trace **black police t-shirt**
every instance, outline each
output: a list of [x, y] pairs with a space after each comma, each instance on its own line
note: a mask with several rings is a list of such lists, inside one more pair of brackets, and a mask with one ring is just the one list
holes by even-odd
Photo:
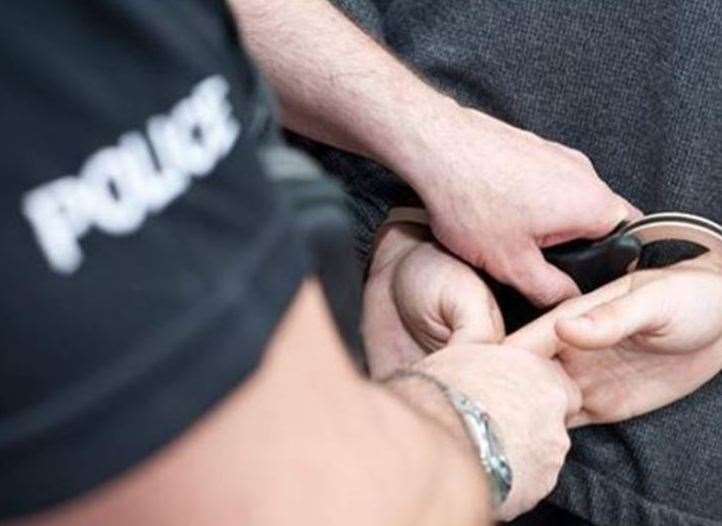
[[0, 21], [0, 184], [0, 284], [0, 517], [31, 512], [76, 495], [132, 466], [182, 431], [253, 370], [272, 331], [307, 272], [310, 258], [295, 234], [289, 210], [281, 204], [258, 159], [259, 114], [269, 114], [258, 76], [239, 46], [230, 15], [221, 0], [117, 0], [32, 2], [16, 0], [3, 3]]

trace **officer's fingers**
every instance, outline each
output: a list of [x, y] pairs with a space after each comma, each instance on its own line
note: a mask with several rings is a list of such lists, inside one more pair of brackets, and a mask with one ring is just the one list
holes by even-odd
[[633, 205], [629, 202], [623, 199], [623, 201], [627, 211], [627, 216], [626, 221], [635, 221], [640, 219], [645, 215], [642, 211]]
[[536, 245], [531, 244], [501, 256], [503, 264], [496, 266], [491, 266], [487, 268], [490, 274], [498, 280], [514, 287], [535, 305], [539, 307], [548, 307], [580, 294], [578, 287], [568, 275], [546, 261]]
[[[632, 220], [641, 217], [641, 212], [624, 199], [616, 195], [612, 195], [606, 204], [600, 209], [596, 207], [594, 202], [590, 202], [585, 205], [583, 210], [578, 211], [579, 214], [576, 220], [577, 228], [575, 238], [597, 239], [605, 236], [609, 234], [623, 222]], [[599, 203], [591, 194], [589, 198]]]

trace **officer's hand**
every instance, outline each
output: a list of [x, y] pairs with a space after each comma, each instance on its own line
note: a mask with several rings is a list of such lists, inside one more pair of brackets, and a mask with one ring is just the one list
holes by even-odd
[[557, 362], [537, 356], [525, 350], [505, 345], [465, 345], [451, 346], [429, 356], [414, 367], [430, 374], [463, 392], [479, 404], [482, 409], [489, 413], [496, 424], [513, 472], [512, 489], [507, 500], [498, 511], [498, 520], [509, 520], [531, 509], [553, 489], [571, 443], [565, 425], [565, 419], [579, 411], [581, 400], [577, 387], [566, 375]]
[[504, 283], [512, 285], [538, 306], [549, 306], [580, 293], [568, 276], [544, 260], [539, 249], [576, 238], [598, 238], [610, 232], [625, 218], [640, 216], [639, 212], [612, 191], [598, 176], [589, 159], [582, 153], [508, 125], [472, 109], [457, 107], [439, 113], [438, 117], [419, 133], [416, 149], [407, 152], [397, 170], [420, 194], [430, 213], [432, 229], [439, 241], [457, 255]]

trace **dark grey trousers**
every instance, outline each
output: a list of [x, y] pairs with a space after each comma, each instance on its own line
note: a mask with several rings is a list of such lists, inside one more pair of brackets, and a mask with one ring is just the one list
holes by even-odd
[[[484, 110], [515, 125], [585, 152], [611, 187], [647, 212], [673, 210], [702, 214], [722, 222], [722, 2], [717, 0], [561, 1], [523, 0], [337, 0], [338, 4], [435, 85], [456, 97], [460, 102]], [[574, 431], [573, 446], [558, 486], [546, 507], [523, 519], [519, 524], [567, 524], [632, 525], [722, 525], [722, 378], [717, 378], [688, 398], [662, 410], [619, 425], [595, 427]], [[337, 151], [315, 147], [315, 152], [329, 170], [342, 178], [352, 196], [361, 253], [366, 255], [370, 238], [389, 205], [405, 201], [409, 192], [393, 174], [370, 162]]]

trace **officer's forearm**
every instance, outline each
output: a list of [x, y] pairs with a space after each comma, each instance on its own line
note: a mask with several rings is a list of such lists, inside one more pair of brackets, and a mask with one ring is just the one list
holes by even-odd
[[429, 125], [439, 116], [457, 108], [454, 101], [432, 89], [325, 0], [229, 0], [239, 22], [244, 40], [280, 97], [284, 123], [288, 128], [315, 139], [374, 159], [404, 174], [403, 167], [411, 156], [416, 155], [426, 142]]

